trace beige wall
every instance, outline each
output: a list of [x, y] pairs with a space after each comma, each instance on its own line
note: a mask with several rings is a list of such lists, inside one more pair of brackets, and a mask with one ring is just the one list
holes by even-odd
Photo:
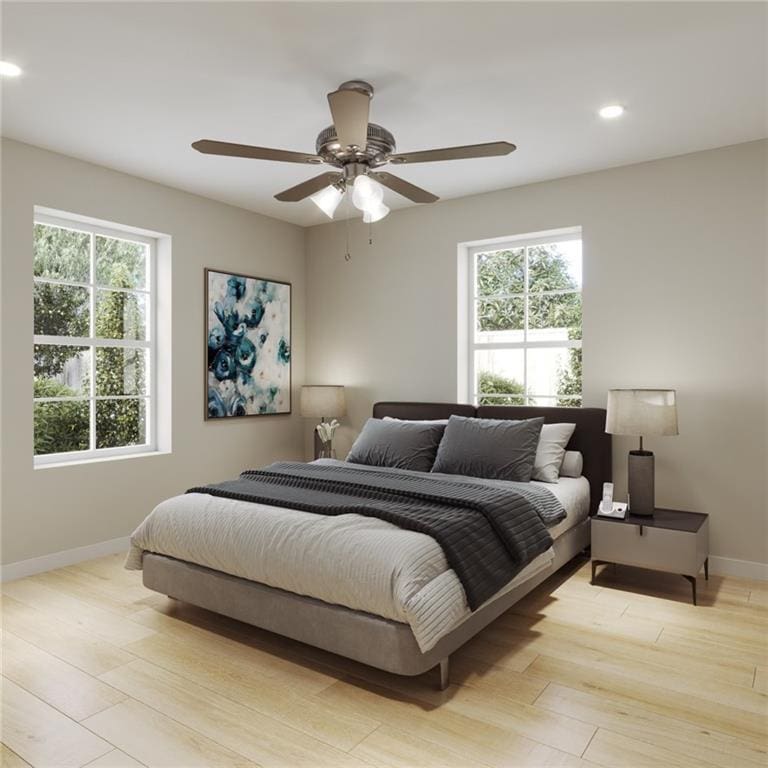
[[[580, 224], [584, 240], [584, 388], [586, 405], [602, 405], [611, 386], [670, 386], [679, 389], [680, 437], [648, 440], [657, 457], [657, 501], [662, 504], [706, 511], [712, 515], [712, 554], [767, 563], [766, 454], [766, 142], [747, 144], [398, 211], [374, 228], [374, 246], [368, 246], [368, 227], [352, 224], [352, 261], [344, 262], [344, 223], [307, 230], [5, 139], [2, 143], [2, 211], [0, 452], [3, 565], [127, 535], [156, 502], [201, 481], [231, 477], [237, 470], [280, 458], [296, 458], [309, 448], [308, 428], [296, 411], [292, 416], [209, 424], [202, 420], [202, 267], [218, 266], [293, 282], [294, 396], [304, 378], [306, 305], [307, 381], [346, 384], [351, 408], [338, 444], [342, 455], [377, 399], [457, 399], [457, 243]], [[31, 340], [32, 336], [31, 225], [34, 204], [167, 233], [173, 237], [172, 302], [172, 454], [34, 471], [32, 467]], [[618, 439], [615, 452], [617, 496], [624, 492], [627, 440]]]
[[[303, 230], [295, 226], [12, 141], [2, 141], [2, 491], [2, 564], [10, 563], [128, 535], [156, 503], [197, 483], [232, 478], [238, 471], [280, 458], [301, 458], [303, 427], [295, 398], [293, 415], [214, 422], [203, 421], [203, 267], [212, 266], [293, 282], [293, 381], [295, 394], [304, 377], [305, 274]], [[172, 454], [33, 470], [31, 343], [33, 331], [31, 234], [34, 205], [43, 206], [169, 234], [172, 238]]]
[[[583, 227], [584, 279], [584, 405], [604, 406], [608, 388], [622, 386], [675, 387], [679, 395], [680, 436], [646, 440], [657, 457], [657, 503], [711, 514], [711, 553], [723, 557], [768, 563], [766, 492], [768, 461], [766, 450], [766, 142], [756, 142], [398, 211], [374, 227], [374, 246], [368, 246], [368, 228], [356, 222], [352, 227], [352, 261], [344, 262], [344, 223], [311, 228], [307, 238], [308, 330], [307, 381], [345, 384], [349, 389], [350, 412], [338, 443], [342, 454], [378, 399], [455, 400], [457, 395], [457, 243], [578, 225]], [[617, 498], [623, 497], [626, 480], [626, 452], [634, 442], [617, 438], [614, 459]]]

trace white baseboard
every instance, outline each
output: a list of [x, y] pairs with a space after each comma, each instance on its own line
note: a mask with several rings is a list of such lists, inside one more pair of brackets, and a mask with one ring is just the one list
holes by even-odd
[[109, 555], [128, 551], [130, 541], [130, 537], [126, 536], [85, 546], [58, 552], [43, 556], [7, 564], [0, 567], [0, 581], [9, 581], [64, 567], [88, 560]]
[[716, 556], [709, 556], [709, 566], [710, 572], [714, 574], [756, 580], [768, 581], [768, 563], [756, 562]]

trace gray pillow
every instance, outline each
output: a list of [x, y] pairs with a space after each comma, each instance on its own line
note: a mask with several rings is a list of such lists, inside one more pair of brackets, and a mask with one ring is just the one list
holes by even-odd
[[441, 442], [431, 472], [466, 475], [471, 477], [530, 482], [539, 438], [544, 419], [512, 420], [482, 419], [451, 415]]
[[446, 426], [440, 423], [430, 422], [387, 420], [369, 418], [355, 441], [347, 458], [347, 462], [361, 464], [429, 472], [434, 462], [437, 449]]

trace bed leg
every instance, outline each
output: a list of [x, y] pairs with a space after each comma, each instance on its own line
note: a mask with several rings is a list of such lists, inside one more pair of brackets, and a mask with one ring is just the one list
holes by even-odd
[[439, 666], [440, 680], [439, 686], [439, 690], [443, 691], [447, 689], [449, 685], [449, 657], [447, 657], [439, 662]]

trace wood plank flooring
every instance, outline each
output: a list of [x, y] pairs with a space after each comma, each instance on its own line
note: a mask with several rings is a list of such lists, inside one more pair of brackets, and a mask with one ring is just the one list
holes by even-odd
[[595, 585], [589, 585], [589, 564], [581, 559], [551, 578], [453, 656], [449, 690], [438, 692], [436, 671], [417, 678], [401, 679], [144, 590], [139, 573], [123, 571], [122, 556], [113, 556], [4, 584], [2, 610], [2, 741], [0, 764], [7, 768], [136, 768], [344, 766], [502, 768], [563, 767], [644, 768], [654, 766], [753, 768], [768, 765], [768, 584], [718, 577], [699, 581], [700, 606], [689, 605], [690, 586], [678, 577], [620, 567], [603, 569]]

